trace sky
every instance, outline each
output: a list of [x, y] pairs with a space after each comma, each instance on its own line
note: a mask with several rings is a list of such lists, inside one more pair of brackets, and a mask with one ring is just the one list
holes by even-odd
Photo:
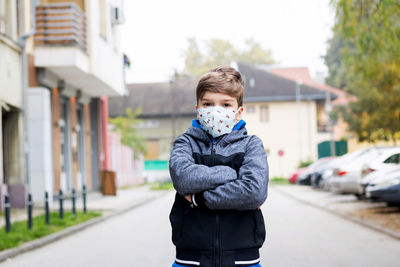
[[180, 72], [184, 66], [183, 52], [187, 46], [187, 39], [194, 36], [201, 45], [209, 39], [216, 38], [228, 40], [237, 48], [242, 48], [246, 39], [253, 38], [261, 44], [263, 48], [271, 50], [273, 58], [278, 62], [280, 67], [309, 67], [312, 77], [318, 72], [328, 72], [321, 57], [326, 53], [327, 46], [326, 42], [332, 35], [332, 27], [334, 23], [334, 10], [329, 4], [330, 0], [248, 0], [244, 1], [234, 0], [125, 0], [124, 10], [126, 21], [121, 27], [121, 36], [122, 48], [131, 60], [131, 67], [126, 74], [126, 79], [128, 83], [168, 81], [174, 72], [174, 68]]

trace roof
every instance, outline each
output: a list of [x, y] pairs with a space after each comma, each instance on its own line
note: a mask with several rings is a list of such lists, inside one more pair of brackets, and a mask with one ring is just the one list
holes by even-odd
[[[189, 116], [193, 117], [196, 113], [195, 107], [196, 103], [196, 97], [195, 92], [197, 84], [196, 80], [186, 78], [184, 79], [179, 79], [173, 83], [143, 83], [127, 84], [128, 95], [109, 98], [109, 116], [113, 117], [118, 116], [124, 116], [127, 108], [134, 110], [140, 106], [142, 109], [141, 118], [161, 117], [169, 117], [174, 114], [179, 114], [179, 116]], [[238, 68], [246, 82], [245, 88], [244, 103], [249, 102], [296, 101], [296, 88], [297, 84], [294, 80], [282, 77], [246, 64], [238, 63]], [[300, 98], [303, 100], [324, 100], [326, 97], [326, 92], [313, 86], [302, 84], [300, 87]], [[332, 99], [336, 98], [336, 94], [332, 94]]]
[[[297, 100], [296, 93], [297, 82], [292, 79], [286, 78], [243, 63], [238, 63], [238, 67], [245, 80], [245, 89], [244, 102], [253, 102], [276, 101], [293, 101]], [[300, 84], [300, 99], [305, 100], [322, 100], [326, 99], [326, 92], [325, 92], [314, 86], [307, 84]], [[334, 93], [331, 97], [333, 99], [337, 97]]]
[[196, 101], [195, 90], [197, 82], [193, 80], [179, 80], [176, 82], [171, 84], [167, 82], [163, 83], [146, 83], [128, 84], [127, 87], [128, 95], [109, 98], [109, 116], [113, 117], [125, 115], [125, 111], [128, 107], [134, 110], [139, 107], [143, 108], [140, 117], [158, 117], [169, 116], [174, 113], [183, 116], [192, 116], [197, 113], [195, 109]]
[[290, 79], [294, 81], [301, 80], [303, 84], [309, 85], [324, 91], [329, 91], [334, 94], [338, 97], [332, 101], [332, 105], [346, 105], [354, 98], [352, 97], [348, 98], [348, 96], [346, 92], [340, 89], [324, 84], [319, 83], [313, 80], [311, 76], [307, 67], [294, 67], [292, 68], [275, 68], [269, 69], [270, 72], [285, 78]]

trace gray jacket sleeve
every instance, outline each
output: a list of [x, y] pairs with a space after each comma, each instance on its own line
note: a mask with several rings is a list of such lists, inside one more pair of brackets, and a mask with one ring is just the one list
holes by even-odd
[[195, 164], [193, 157], [192, 149], [188, 139], [183, 134], [175, 140], [171, 153], [169, 164], [169, 171], [174, 187], [179, 194], [184, 195], [191, 194], [218, 187], [217, 186], [233, 180], [237, 179], [237, 174], [235, 170], [227, 166], [218, 166], [210, 167], [203, 165]]
[[243, 163], [239, 171], [239, 175], [238, 179], [216, 187], [216, 188], [199, 193], [194, 196], [196, 203], [200, 206], [206, 207], [210, 209], [234, 209], [239, 210], [256, 209], [264, 203], [267, 197], [269, 176], [267, 158], [262, 142], [258, 137], [252, 136], [247, 146]]

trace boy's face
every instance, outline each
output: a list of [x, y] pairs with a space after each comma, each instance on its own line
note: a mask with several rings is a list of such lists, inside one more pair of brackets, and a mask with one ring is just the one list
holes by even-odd
[[[226, 94], [211, 92], [207, 91], [199, 101], [196, 106], [197, 116], [198, 119], [199, 117], [199, 113], [198, 109], [201, 108], [205, 108], [213, 106], [219, 106], [227, 109], [231, 109], [235, 111], [239, 109], [237, 99], [233, 97]], [[236, 115], [236, 121], [239, 121], [242, 113], [243, 111], [243, 107], [241, 107]]]

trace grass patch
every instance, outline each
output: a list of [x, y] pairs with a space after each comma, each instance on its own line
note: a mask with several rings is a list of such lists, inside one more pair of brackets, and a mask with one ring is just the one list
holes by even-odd
[[150, 189], [153, 190], [170, 190], [174, 189], [173, 185], [174, 184], [170, 181], [166, 182], [156, 182], [151, 185]]
[[129, 185], [123, 186], [118, 188], [118, 190], [126, 190], [134, 188], [142, 187], [143, 186], [147, 184], [145, 183], [139, 183], [141, 184], [133, 185]]
[[59, 212], [50, 212], [50, 225], [46, 225], [45, 220], [45, 214], [34, 217], [33, 222], [33, 226], [32, 231], [28, 229], [26, 220], [12, 223], [11, 228], [11, 232], [6, 233], [5, 226], [0, 228], [0, 251], [7, 249], [16, 247], [22, 245], [22, 244], [42, 237], [59, 231], [71, 226], [84, 222], [97, 217], [101, 216], [101, 212], [89, 211], [85, 214], [81, 211], [77, 211], [77, 216], [75, 216], [70, 212], [64, 212], [64, 218], [63, 220], [59, 218]]
[[286, 185], [290, 184], [290, 183], [287, 178], [281, 177], [274, 177], [270, 179], [269, 184], [272, 185]]

